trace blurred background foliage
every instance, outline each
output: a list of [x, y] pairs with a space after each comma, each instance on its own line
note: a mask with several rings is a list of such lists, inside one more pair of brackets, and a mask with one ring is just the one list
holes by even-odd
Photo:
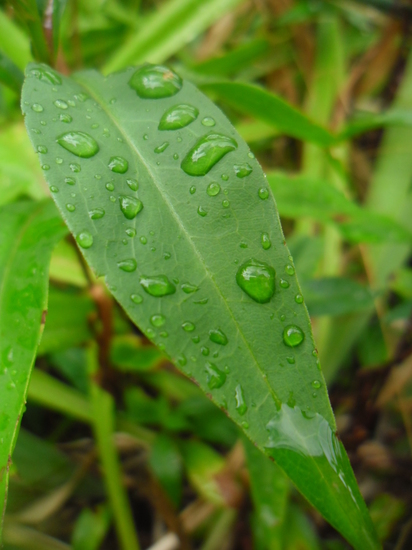
[[[228, 115], [260, 161], [272, 187], [309, 310], [340, 433], [385, 548], [399, 550], [412, 548], [411, 490], [412, 412], [412, 65], [411, 45], [412, 7], [408, 0], [79, 0], [55, 1], [52, 16], [49, 1], [37, 0], [37, 14], [25, 27], [20, 16], [31, 2], [0, 2], [0, 206], [27, 196], [38, 201], [48, 192], [24, 128], [18, 100], [23, 70], [32, 55], [53, 63], [63, 74], [94, 67], [106, 73], [145, 61], [166, 63], [208, 93]], [[298, 494], [280, 472], [240, 436], [238, 429], [189, 381], [183, 378], [157, 349], [140, 334], [82, 262], [71, 239], [66, 237], [53, 252], [48, 316], [13, 462], [4, 535], [5, 549], [64, 550], [135, 549], [134, 524], [143, 548], [171, 550], [175, 548], [285, 550], [345, 549], [347, 545]], [[106, 369], [107, 394], [93, 382], [93, 340]], [[115, 483], [126, 485], [129, 500], [120, 498]], [[36, 16], [46, 31], [39, 36]], [[119, 517], [126, 518], [119, 530]]]

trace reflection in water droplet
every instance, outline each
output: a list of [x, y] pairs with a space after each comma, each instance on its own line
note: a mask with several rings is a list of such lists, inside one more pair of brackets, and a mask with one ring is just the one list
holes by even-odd
[[85, 249], [86, 249], [90, 248], [93, 244], [93, 237], [89, 232], [85, 231], [83, 231], [76, 236], [76, 240], [79, 245], [80, 246]]
[[77, 173], [81, 171], [81, 168], [79, 164], [77, 163], [71, 163], [69, 166], [70, 170], [73, 172]]
[[225, 208], [228, 208], [230, 206], [230, 202], [226, 199], [225, 198], [222, 202], [222, 206]]
[[154, 149], [154, 153], [159, 154], [163, 152], [168, 148], [169, 144], [169, 142], [165, 142], [163, 143]]
[[236, 281], [240, 288], [254, 300], [259, 303], [265, 303], [269, 302], [275, 292], [275, 270], [268, 264], [252, 259], [240, 265], [236, 275]]
[[127, 172], [128, 168], [128, 164], [127, 160], [120, 156], [114, 156], [112, 157], [111, 157], [108, 165], [109, 169], [113, 172], [123, 174]]
[[120, 196], [119, 199], [120, 204], [120, 208], [125, 217], [130, 220], [134, 218], [143, 208], [143, 203], [138, 199], [134, 197], [130, 196]]
[[210, 352], [209, 348], [208, 348], [204, 346], [202, 347], [201, 348], [201, 352], [203, 356], [208, 356]]
[[30, 71], [30, 75], [32, 75], [39, 80], [46, 83], [50, 85], [61, 85], [62, 81], [60, 76], [55, 72], [48, 68], [37, 67]]
[[133, 272], [137, 269], [137, 264], [136, 260], [132, 259], [127, 259], [117, 262], [117, 266], [122, 270], [126, 272]]
[[200, 288], [196, 286], [189, 283], [184, 283], [181, 285], [181, 289], [187, 294], [190, 294], [198, 291], [199, 289]]
[[302, 330], [298, 326], [294, 325], [289, 325], [284, 328], [283, 334], [283, 340], [286, 345], [290, 347], [295, 347], [299, 345], [303, 342], [304, 338], [304, 334]]
[[190, 194], [192, 194], [192, 195], [196, 192], [196, 188], [195, 186], [191, 186], [189, 190]]
[[66, 209], [70, 212], [74, 212], [76, 208], [75, 205], [71, 204], [72, 203], [67, 203], [66, 205]]
[[162, 131], [171, 130], [176, 130], [185, 127], [195, 120], [198, 116], [198, 110], [194, 107], [190, 105], [184, 104], [172, 106], [164, 113], [159, 123], [158, 129]]
[[279, 283], [281, 287], [282, 288], [286, 289], [289, 288], [290, 285], [289, 282], [283, 279], [280, 279], [280, 283]]
[[166, 67], [155, 65], [151, 65], [147, 64], [136, 70], [132, 76], [128, 84], [136, 92], [138, 96], [144, 99], [156, 99], [173, 96], [181, 89], [183, 83], [180, 77], [175, 73]]
[[68, 109], [69, 106], [68, 105], [66, 102], [60, 99], [58, 99], [54, 101], [54, 105], [60, 109], [64, 110]]
[[33, 111], [37, 112], [38, 113], [43, 112], [43, 106], [40, 104], [34, 103], [31, 107]]
[[59, 116], [59, 119], [61, 122], [68, 123], [72, 122], [72, 118], [69, 114], [65, 113], [61, 113]]
[[321, 382], [318, 380], [313, 380], [311, 384], [314, 389], [319, 389], [321, 386]]
[[217, 389], [223, 386], [226, 380], [226, 374], [222, 371], [215, 365], [212, 363], [206, 363], [207, 380], [207, 384], [210, 390]]
[[208, 213], [202, 206], [199, 206], [197, 210], [197, 213], [202, 217], [203, 217], [207, 216], [207, 212]]
[[244, 164], [234, 165], [234, 169], [235, 173], [238, 178], [243, 178], [249, 175], [253, 170], [251, 166], [247, 163], [242, 163]]
[[243, 416], [246, 412], [248, 408], [246, 403], [245, 400], [243, 390], [241, 385], [240, 384], [236, 386], [235, 391], [236, 409], [241, 416]]
[[214, 329], [209, 331], [209, 337], [211, 341], [217, 344], [225, 346], [228, 342], [227, 336], [219, 329]]
[[126, 234], [131, 238], [135, 237], [136, 233], [135, 229], [131, 228], [129, 228], [125, 230]]
[[129, 187], [132, 191], [137, 191], [139, 186], [138, 183], [139, 182], [135, 179], [127, 179], [126, 182]]
[[185, 322], [181, 324], [182, 328], [187, 332], [191, 332], [195, 330], [195, 326], [192, 322], [188, 321]]
[[264, 250], [268, 250], [271, 246], [271, 242], [268, 233], [263, 232], [261, 236], [261, 241], [262, 247]]
[[147, 244], [147, 238], [145, 236], [141, 236], [140, 239], [139, 239], [142, 244], [145, 245]]
[[204, 117], [201, 122], [203, 126], [210, 127], [211, 127], [215, 126], [216, 122], [215, 121], [212, 117]]
[[291, 276], [295, 274], [295, 271], [292, 265], [286, 265], [285, 268], [285, 272], [289, 275]]
[[66, 180], [64, 180], [66, 184], [71, 185], [75, 185], [76, 181], [75, 182], [74, 178], [68, 177], [66, 178], [64, 179]]
[[50, 189], [51, 192], [53, 193], [57, 193], [59, 192], [59, 188], [55, 186], [51, 186]]
[[152, 325], [156, 327], [160, 327], [163, 326], [166, 320], [164, 316], [161, 314], [155, 314], [151, 316], [150, 321]]
[[258, 195], [260, 199], [264, 200], [268, 199], [269, 195], [269, 192], [267, 188], [260, 188], [258, 192]]
[[295, 298], [295, 302], [299, 304], [303, 303], [303, 296], [300, 294], [296, 294]]
[[191, 338], [192, 342], [196, 344], [200, 342], [200, 338], [199, 336], [195, 336]]
[[77, 131], [73, 131], [61, 135], [56, 140], [59, 145], [73, 154], [82, 158], [89, 158], [97, 154], [99, 147], [96, 141], [88, 133]]
[[114, 190], [114, 184], [112, 182], [108, 182], [105, 186], [106, 189], [111, 192]]
[[37, 151], [42, 154], [46, 154], [48, 151], [47, 147], [42, 145], [40, 145], [37, 147]]
[[196, 176], [205, 176], [213, 167], [220, 160], [228, 153], [238, 148], [234, 139], [222, 134], [210, 134], [199, 139], [198, 141], [187, 154], [181, 164], [182, 170], [189, 175]]
[[139, 304], [143, 302], [143, 298], [138, 294], [133, 294], [130, 296], [131, 302], [132, 300], [135, 304]]
[[221, 189], [220, 185], [216, 182], [212, 182], [208, 185], [207, 190], [207, 194], [210, 196], [215, 196], [219, 194]]
[[166, 275], [155, 275], [153, 276], [144, 276], [140, 277], [140, 283], [144, 290], [149, 294], [154, 297], [160, 297], [173, 294], [176, 292], [176, 288], [169, 280]]

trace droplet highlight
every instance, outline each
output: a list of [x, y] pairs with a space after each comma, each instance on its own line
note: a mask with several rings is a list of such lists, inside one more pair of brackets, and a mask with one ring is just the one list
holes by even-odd
[[283, 340], [286, 345], [290, 347], [295, 347], [299, 345], [303, 342], [304, 338], [304, 334], [302, 330], [298, 326], [294, 325], [288, 325], [283, 332]]
[[119, 198], [120, 208], [123, 214], [126, 218], [130, 220], [134, 219], [137, 215], [143, 208], [143, 203], [138, 199], [134, 197], [130, 196], [120, 196]]

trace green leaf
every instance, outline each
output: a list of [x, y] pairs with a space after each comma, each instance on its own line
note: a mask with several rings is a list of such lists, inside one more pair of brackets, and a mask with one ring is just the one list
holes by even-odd
[[1, 440], [0, 453], [0, 524], [3, 518], [6, 503], [8, 478], [11, 458], [24, 408], [31, 371], [44, 323], [44, 312], [47, 306], [48, 265], [53, 246], [67, 232], [52, 202], [46, 201], [38, 203], [26, 202], [16, 203], [0, 210], [0, 224], [2, 235], [0, 242], [0, 423]]
[[20, 94], [22, 84], [23, 84], [24, 75], [16, 65], [4, 54], [0, 51], [0, 82], [5, 85], [9, 87], [13, 90], [18, 94]]
[[176, 443], [168, 436], [160, 434], [156, 439], [151, 449], [151, 453], [149, 459], [149, 463], [153, 472], [166, 492], [174, 506], [178, 507], [180, 503], [182, 494], [182, 458]]
[[289, 136], [323, 146], [329, 146], [335, 141], [335, 137], [327, 130], [311, 120], [301, 112], [281, 98], [255, 85], [238, 82], [227, 82], [223, 81], [205, 84], [201, 87], [206, 91], [214, 93], [219, 99], [243, 113], [254, 117], [274, 127]]
[[46, 62], [50, 60], [50, 52], [49, 52], [42, 24], [42, 19], [36, 0], [11, 0], [11, 3], [22, 22], [26, 26], [32, 41], [32, 48], [35, 59]]
[[[47, 80], [39, 79], [43, 66], [30, 65], [23, 91], [22, 104], [33, 145], [47, 148], [41, 159], [52, 194], [86, 259], [98, 275], [105, 276], [109, 289], [138, 327], [174, 360], [179, 369], [192, 378], [245, 432], [249, 438], [274, 459], [307, 498], [358, 549], [378, 548], [373, 528], [344, 451], [335, 434], [335, 424], [316, 354], [307, 310], [302, 302], [293, 264], [284, 241], [275, 204], [258, 163], [220, 110], [195, 88], [168, 69], [149, 65], [104, 77], [93, 71], [78, 74], [73, 80], [62, 76], [57, 94]], [[177, 130], [158, 130], [159, 121], [171, 113], [188, 107], [199, 116], [183, 128], [177, 113]], [[56, 98], [66, 101], [72, 121], [69, 127], [60, 121]]]

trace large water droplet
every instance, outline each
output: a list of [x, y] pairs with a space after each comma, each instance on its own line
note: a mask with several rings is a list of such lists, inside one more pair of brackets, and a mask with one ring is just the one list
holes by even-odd
[[253, 170], [251, 166], [247, 163], [242, 163], [244, 164], [234, 165], [234, 169], [235, 173], [238, 178], [243, 178], [249, 175]]
[[254, 300], [259, 303], [266, 303], [270, 301], [275, 291], [275, 270], [270, 266], [265, 263], [252, 259], [240, 265], [236, 275], [236, 281], [240, 288]]
[[87, 231], [83, 231], [76, 236], [76, 240], [79, 245], [80, 246], [85, 249], [87, 249], [91, 247], [93, 243], [93, 236], [88, 232]]
[[283, 340], [286, 345], [290, 347], [295, 347], [299, 345], [303, 342], [304, 338], [304, 334], [302, 330], [298, 326], [294, 325], [289, 325], [284, 328], [283, 334]]
[[79, 131], [74, 131], [63, 134], [56, 139], [57, 143], [70, 152], [75, 155], [82, 158], [89, 158], [95, 155], [99, 151], [99, 147], [96, 141], [89, 134]]
[[59, 75], [55, 72], [50, 69], [41, 67], [36, 68], [31, 70], [30, 74], [37, 78], [37, 79], [46, 83], [50, 85], [61, 85], [62, 81]]
[[243, 390], [241, 385], [240, 384], [236, 386], [235, 391], [236, 409], [241, 416], [243, 416], [246, 412], [248, 408], [246, 403], [245, 400]]
[[128, 84], [131, 88], [135, 90], [138, 96], [144, 99], [155, 99], [173, 96], [181, 89], [183, 83], [180, 77], [171, 70], [166, 67], [155, 65], [144, 65], [135, 71]]
[[261, 241], [262, 247], [264, 250], [268, 250], [271, 246], [271, 242], [268, 233], [263, 232], [261, 236]]
[[226, 346], [228, 342], [227, 336], [219, 329], [214, 329], [209, 331], [209, 337], [211, 341], [217, 344]]
[[223, 386], [226, 380], [226, 374], [222, 371], [215, 365], [212, 363], [206, 363], [207, 381], [207, 385], [211, 390], [219, 388]]
[[156, 327], [160, 327], [163, 326], [166, 320], [164, 316], [161, 314], [155, 314], [151, 316], [150, 321], [152, 325]]
[[195, 330], [195, 326], [192, 322], [188, 321], [185, 322], [181, 324], [182, 328], [187, 332], [192, 332]]
[[122, 270], [126, 272], [133, 272], [137, 269], [137, 264], [136, 260], [132, 258], [133, 259], [127, 259], [117, 262], [117, 266]]
[[89, 214], [90, 218], [94, 220], [101, 219], [105, 214], [105, 210], [101, 208], [95, 208], [91, 210], [90, 209]]
[[210, 196], [215, 196], [219, 194], [221, 189], [220, 185], [216, 182], [212, 182], [208, 185], [207, 190], [207, 194]]
[[110, 158], [110, 160], [108, 166], [110, 170], [116, 173], [119, 173], [123, 174], [127, 172], [128, 168], [128, 164], [127, 160], [122, 157], [118, 156], [114, 156]]
[[149, 294], [154, 297], [160, 297], [173, 294], [176, 292], [176, 288], [169, 280], [166, 275], [155, 275], [153, 276], [142, 276], [140, 279], [140, 283], [144, 290]]
[[120, 208], [125, 217], [130, 220], [134, 218], [143, 208], [143, 203], [138, 199], [134, 197], [130, 196], [122, 196], [118, 198], [120, 203]]
[[222, 134], [210, 134], [199, 139], [192, 149], [187, 154], [181, 164], [183, 171], [189, 175], [196, 176], [204, 176], [212, 169], [214, 165], [228, 153], [236, 149], [238, 145], [234, 139]]
[[180, 129], [187, 126], [197, 118], [199, 113], [197, 109], [190, 105], [184, 104], [173, 106], [166, 111], [163, 115], [159, 123], [158, 129], [162, 131], [171, 130], [175, 130]]

